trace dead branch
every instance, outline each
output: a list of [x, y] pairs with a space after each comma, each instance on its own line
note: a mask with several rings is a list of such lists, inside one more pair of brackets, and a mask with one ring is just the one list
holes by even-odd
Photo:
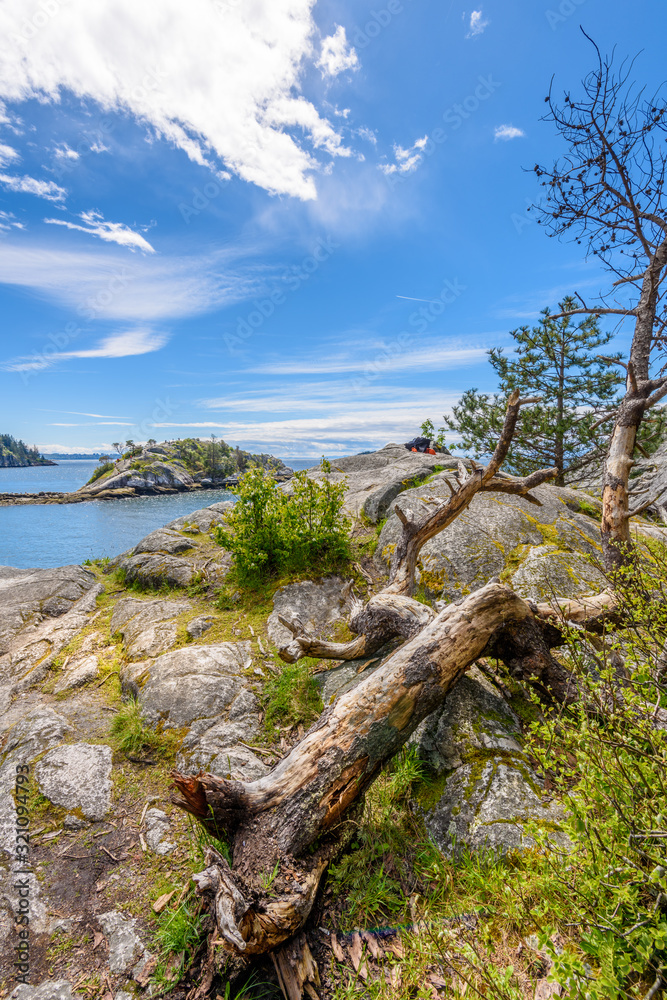
[[487, 466], [468, 473], [463, 463], [459, 463], [459, 486], [441, 506], [419, 518], [411, 518], [397, 503], [394, 509], [404, 529], [393, 553], [390, 568], [389, 582], [384, 593], [410, 594], [413, 586], [417, 560], [420, 550], [427, 541], [445, 528], [468, 507], [476, 493], [482, 491], [493, 491], [525, 496], [533, 503], [540, 503], [528, 493], [534, 487], [557, 475], [557, 468], [540, 470], [523, 479], [512, 479], [496, 476], [509, 450], [521, 406], [536, 402], [535, 398], [521, 399], [517, 389], [509, 397], [503, 428], [493, 454]]

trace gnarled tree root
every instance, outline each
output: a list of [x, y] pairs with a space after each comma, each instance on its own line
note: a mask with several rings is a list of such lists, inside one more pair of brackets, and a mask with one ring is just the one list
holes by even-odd
[[299, 622], [292, 622], [282, 616], [279, 621], [293, 633], [293, 640], [278, 651], [284, 662], [293, 663], [305, 656], [329, 659], [351, 660], [366, 656], [372, 656], [389, 641], [395, 638], [410, 639], [435, 618], [435, 612], [429, 607], [407, 596], [382, 592], [370, 598], [366, 606], [356, 599], [348, 624], [351, 631], [358, 637], [346, 643], [334, 643], [311, 636]]

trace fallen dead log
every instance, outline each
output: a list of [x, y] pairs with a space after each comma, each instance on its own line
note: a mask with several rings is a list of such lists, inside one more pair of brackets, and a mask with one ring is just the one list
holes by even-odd
[[540, 500], [530, 494], [530, 490], [556, 475], [556, 468], [540, 470], [522, 479], [498, 476], [500, 466], [506, 457], [522, 406], [538, 400], [531, 398], [521, 399], [516, 389], [509, 398], [503, 429], [495, 451], [488, 464], [482, 468], [472, 462], [472, 473], [460, 461], [458, 472], [458, 489], [445, 479], [452, 494], [448, 501], [414, 519], [397, 504], [394, 509], [403, 526], [401, 536], [392, 555], [388, 584], [363, 607], [357, 599], [349, 623], [350, 630], [358, 637], [346, 643], [332, 643], [310, 635], [300, 622], [281, 617], [280, 622], [292, 633], [293, 639], [278, 651], [284, 661], [292, 663], [305, 656], [349, 660], [374, 654], [391, 639], [412, 637], [431, 620], [432, 612], [424, 605], [410, 599], [419, 553], [424, 544], [454, 521], [470, 504], [477, 492], [492, 491], [524, 496], [531, 502], [540, 505]]
[[196, 817], [213, 834], [224, 837], [232, 848], [232, 865], [210, 848], [205, 871], [193, 877], [209, 906], [225, 948], [236, 956], [274, 951], [301, 929], [309, 915], [324, 868], [354, 830], [354, 809], [385, 763], [404, 745], [421, 721], [436, 709], [469, 666], [479, 658], [497, 635], [534, 617], [530, 605], [502, 584], [490, 583], [456, 605], [448, 606], [393, 654], [373, 674], [326, 709], [316, 724], [267, 777], [246, 784], [206, 774], [190, 777], [174, 774], [174, 781], [182, 797], [173, 801]]

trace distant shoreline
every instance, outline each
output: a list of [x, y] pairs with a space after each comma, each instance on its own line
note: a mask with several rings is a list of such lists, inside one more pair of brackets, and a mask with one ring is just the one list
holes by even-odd
[[141, 490], [125, 487], [93, 494], [80, 493], [79, 491], [69, 492], [43, 491], [36, 493], [8, 493], [0, 492], [0, 506], [35, 505], [66, 505], [100, 500], [104, 501], [155, 496], [194, 493], [203, 493], [224, 490], [231, 487], [218, 484], [209, 486], [197, 483], [190, 487], [182, 488], [156, 487], [152, 489]]

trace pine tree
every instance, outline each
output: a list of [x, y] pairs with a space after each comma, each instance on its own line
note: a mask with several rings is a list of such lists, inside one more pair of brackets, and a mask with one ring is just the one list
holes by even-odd
[[[439, 432], [442, 439], [447, 429], [456, 432], [464, 449], [479, 456], [492, 452], [502, 427], [507, 398], [513, 389], [518, 388], [523, 396], [538, 396], [541, 402], [522, 412], [505, 467], [510, 473], [523, 476], [539, 468], [554, 467], [558, 469], [557, 484], [564, 485], [566, 473], [571, 475], [596, 459], [603, 457], [605, 448], [605, 427], [609, 428], [615, 414], [616, 397], [623, 381], [616, 366], [602, 359], [597, 351], [610, 341], [612, 334], [601, 331], [597, 317], [589, 316], [575, 324], [569, 316], [554, 319], [546, 307], [536, 327], [523, 326], [510, 332], [516, 344], [514, 353], [508, 357], [501, 348], [489, 350], [489, 360], [499, 378], [499, 391], [494, 394], [479, 393], [475, 388], [466, 391]], [[559, 305], [560, 314], [574, 308], [575, 300], [568, 296]], [[428, 421], [423, 427], [428, 431], [434, 426]]]

